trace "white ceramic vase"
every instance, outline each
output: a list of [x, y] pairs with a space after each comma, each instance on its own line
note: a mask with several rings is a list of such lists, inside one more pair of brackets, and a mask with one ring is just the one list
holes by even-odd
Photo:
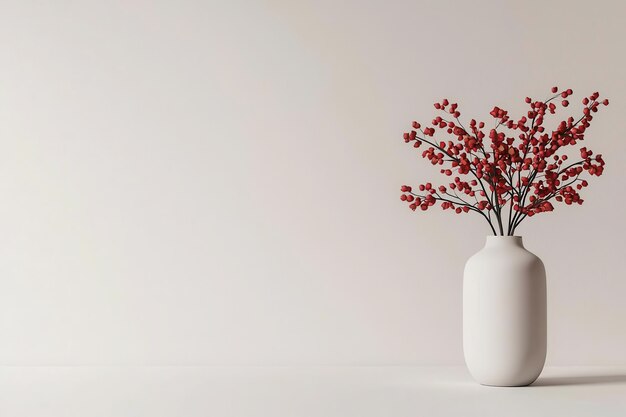
[[538, 257], [525, 249], [520, 236], [489, 236], [483, 249], [469, 259], [465, 266], [463, 286], [463, 345], [466, 364], [473, 378], [480, 384], [494, 386], [525, 386], [535, 381], [543, 370], [546, 354], [547, 325], [546, 308], [546, 282], [544, 265]]

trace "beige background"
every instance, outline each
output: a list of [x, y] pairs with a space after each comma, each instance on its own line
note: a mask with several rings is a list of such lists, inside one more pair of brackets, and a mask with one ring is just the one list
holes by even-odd
[[456, 217], [446, 212], [412, 213], [399, 200], [399, 185], [439, 176], [402, 141], [401, 135], [412, 119], [431, 120], [434, 101], [446, 97], [459, 101], [464, 117], [486, 117], [493, 104], [519, 111], [527, 94], [542, 99], [553, 84], [574, 88], [576, 101], [597, 89], [613, 101], [594, 121], [587, 145], [605, 155], [607, 170], [585, 193], [587, 203], [580, 207], [558, 206], [556, 212], [531, 219], [518, 230], [531, 250], [544, 258], [549, 280], [549, 364], [626, 364], [626, 280], [624, 274], [624, 175], [626, 148], [622, 132], [626, 105], [624, 38], [626, 7], [622, 1], [446, 2], [442, 1], [236, 1], [117, 1], [0, 1], [0, 343], [1, 364], [461, 364], [461, 280], [464, 261], [481, 247], [489, 228], [477, 217]]

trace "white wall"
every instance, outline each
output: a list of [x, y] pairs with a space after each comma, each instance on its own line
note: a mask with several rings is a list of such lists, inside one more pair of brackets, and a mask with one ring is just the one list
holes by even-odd
[[556, 212], [536, 217], [519, 229], [528, 247], [544, 259], [549, 275], [549, 364], [626, 364], [624, 249], [624, 171], [626, 146], [621, 133], [626, 104], [624, 2], [543, 1], [507, 2], [380, 1], [239, 1], [116, 1], [1, 1], [0, 12], [0, 363], [13, 364], [461, 364], [461, 278], [464, 261], [481, 247], [488, 228], [476, 217], [456, 217], [444, 212], [412, 213], [399, 200], [399, 186], [438, 176], [400, 137], [411, 121], [433, 118], [432, 103], [446, 96], [459, 101], [465, 117], [485, 117], [494, 104], [520, 111], [526, 95], [542, 98], [553, 84], [574, 88], [578, 98], [598, 90], [613, 101], [594, 121], [587, 144], [607, 157], [606, 175], [590, 184], [583, 207], [558, 206]]

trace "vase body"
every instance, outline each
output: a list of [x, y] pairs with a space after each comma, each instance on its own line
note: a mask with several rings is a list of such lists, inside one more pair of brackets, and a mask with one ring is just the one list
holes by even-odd
[[466, 365], [474, 379], [481, 384], [493, 386], [525, 386], [535, 381], [543, 369], [547, 345], [546, 281], [544, 265], [539, 258], [524, 248], [521, 236], [489, 236], [483, 249], [468, 260], [465, 266], [463, 284], [463, 347]]

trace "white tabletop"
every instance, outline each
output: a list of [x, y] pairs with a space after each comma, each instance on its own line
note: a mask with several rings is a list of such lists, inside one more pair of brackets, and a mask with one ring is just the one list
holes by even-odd
[[496, 388], [476, 385], [463, 367], [397, 367], [0, 367], [0, 417], [106, 416], [111, 417], [135, 416], [222, 417], [238, 416], [245, 417], [265, 416], [306, 417], [358, 417], [381, 416], [390, 417], [481, 416], [516, 417], [565, 416], [626, 417], [626, 368], [547, 368], [534, 386], [519, 388]]

